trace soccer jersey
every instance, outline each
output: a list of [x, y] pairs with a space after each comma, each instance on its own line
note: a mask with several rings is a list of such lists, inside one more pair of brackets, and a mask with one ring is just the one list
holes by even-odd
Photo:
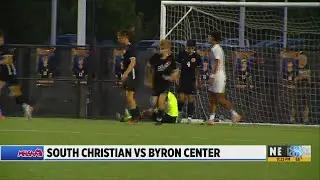
[[162, 55], [158, 53], [157, 53], [153, 55], [149, 61], [149, 63], [153, 68], [153, 73], [154, 71], [153, 78], [154, 78], [153, 81], [155, 86], [160, 86], [165, 84], [172, 83], [169, 81], [164, 79], [163, 76], [169, 76], [173, 73], [176, 68], [176, 63], [171, 55], [166, 58], [167, 59], [162, 59]]
[[209, 80], [210, 74], [209, 70], [205, 70], [201, 69], [200, 73], [201, 75], [201, 79], [202, 81], [206, 81]]
[[168, 110], [167, 114], [172, 117], [177, 117], [179, 112], [178, 109], [178, 103], [176, 98], [174, 94], [170, 92], [168, 94], [168, 100], [167, 102]]
[[297, 76], [297, 72], [293, 70], [294, 71], [288, 71], [283, 74], [283, 78], [286, 82], [287, 85], [294, 85], [294, 80]]
[[[303, 68], [299, 68], [297, 74], [297, 76], [301, 76], [299, 77], [304, 76], [309, 77], [310, 75], [310, 70], [308, 69]], [[306, 77], [306, 79], [301, 80], [297, 82], [297, 85], [300, 86], [306, 86], [309, 82], [309, 81]]]
[[[136, 58], [136, 53], [135, 48], [131, 43], [127, 48], [124, 54], [123, 53], [123, 57], [121, 63], [121, 70], [122, 74], [127, 70], [131, 62], [132, 57], [133, 58]], [[131, 77], [132, 79], [136, 79], [137, 73], [137, 69], [135, 66], [130, 73], [129, 72], [128, 77]]]
[[[224, 52], [222, 48], [219, 44], [214, 45], [211, 49], [212, 57], [212, 61], [219, 60], [219, 63], [217, 69], [217, 75], [221, 76], [225, 76], [225, 57]], [[211, 63], [214, 64], [214, 62]]]
[[[16, 73], [16, 69], [15, 66], [13, 62], [9, 63], [11, 64], [1, 64], [0, 67], [0, 72], [2, 76], [7, 75], [11, 76], [15, 76], [17, 72]], [[13, 54], [12, 50], [3, 46], [0, 46], [0, 61], [3, 61], [5, 55], [13, 55]]]
[[199, 68], [201, 65], [201, 58], [199, 54], [195, 52], [194, 53], [190, 55], [187, 51], [183, 51], [179, 53], [178, 58], [176, 61], [180, 64], [181, 68], [181, 72], [180, 77], [181, 81], [189, 81], [187, 82], [193, 81], [193, 83], [196, 79], [196, 68]]
[[248, 81], [250, 77], [250, 76], [249, 72], [246, 70], [244, 71], [239, 71], [238, 79], [239, 79], [241, 85], [247, 85]]

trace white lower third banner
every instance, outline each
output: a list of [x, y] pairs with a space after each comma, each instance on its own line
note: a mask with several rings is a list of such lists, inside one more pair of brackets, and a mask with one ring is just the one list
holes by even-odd
[[19, 145], [15, 146], [1, 146], [1, 161], [266, 161], [266, 145], [223, 145], [219, 146], [199, 145], [194, 146], [192, 145], [181, 146], [171, 145], [118, 145], [103, 146], [97, 145], [92, 146], [74, 145], [42, 145], [32, 146], [28, 145], [24, 146]]

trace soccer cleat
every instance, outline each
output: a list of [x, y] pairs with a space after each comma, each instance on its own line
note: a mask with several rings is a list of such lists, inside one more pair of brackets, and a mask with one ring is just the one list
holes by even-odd
[[209, 125], [215, 125], [215, 122], [210, 120], [209, 121], [208, 120], [206, 124]]
[[232, 123], [235, 123], [233, 124], [240, 122], [240, 121], [242, 118], [242, 116], [240, 115], [235, 115], [237, 116], [233, 116], [232, 119]]
[[124, 118], [120, 113], [116, 113], [116, 119], [120, 121], [121, 122], [125, 122]]
[[128, 123], [131, 124], [135, 124], [139, 121], [137, 120], [129, 120]]
[[31, 120], [32, 119], [32, 115], [33, 107], [29, 106], [31, 105], [26, 105], [24, 108], [24, 114], [27, 119], [27, 120]]
[[180, 123], [182, 122], [183, 116], [183, 112], [179, 112], [177, 119], [177, 122]]
[[4, 120], [5, 118], [5, 117], [0, 111], [0, 120]]
[[188, 117], [187, 120], [188, 120], [188, 124], [191, 124], [192, 122], [192, 117]]
[[3, 114], [2, 113], [1, 108], [0, 111], [0, 120], [4, 120], [5, 118]]
[[156, 120], [155, 125], [162, 125], [162, 122], [161, 121], [157, 121]]

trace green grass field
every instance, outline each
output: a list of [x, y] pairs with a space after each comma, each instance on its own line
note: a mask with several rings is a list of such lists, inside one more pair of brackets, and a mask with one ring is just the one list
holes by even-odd
[[278, 163], [256, 162], [145, 162], [0, 162], [0, 179], [7, 180], [50, 180], [129, 180], [196, 180], [287, 180], [319, 180], [320, 129], [313, 127], [258, 126], [254, 125], [239, 125], [235, 126], [219, 125], [212, 127], [207, 126], [183, 124], [156, 126], [150, 123], [144, 123], [133, 125], [112, 121], [65, 119], [35, 119], [31, 121], [27, 121], [21, 118], [8, 118], [0, 123], [0, 144], [5, 145], [12, 144], [17, 145], [21, 144], [68, 145], [143, 145], [227, 145], [261, 145], [296, 144], [312, 145], [312, 163]]

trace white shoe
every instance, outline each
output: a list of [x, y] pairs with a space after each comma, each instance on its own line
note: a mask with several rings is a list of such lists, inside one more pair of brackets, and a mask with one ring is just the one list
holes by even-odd
[[192, 122], [192, 117], [188, 117], [187, 120], [188, 120], [188, 124], [191, 124]]
[[27, 119], [27, 120], [31, 120], [32, 119], [32, 115], [33, 107], [30, 106], [30, 105], [26, 105], [28, 106], [25, 106], [24, 110], [24, 114]]

